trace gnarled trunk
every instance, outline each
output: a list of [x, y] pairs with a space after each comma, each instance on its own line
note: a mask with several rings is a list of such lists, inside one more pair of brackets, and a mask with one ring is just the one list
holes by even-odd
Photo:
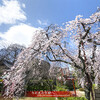
[[85, 88], [85, 97], [89, 100], [90, 100], [90, 88], [87, 82], [86, 81]]
[[[92, 86], [93, 85], [89, 75], [90, 74], [86, 73], [86, 78], [85, 82], [86, 80], [85, 85], [85, 95], [88, 100], [90, 100], [90, 98], [91, 96], [92, 100], [95, 100], [94, 97]], [[91, 94], [91, 95], [90, 96], [90, 94]]]

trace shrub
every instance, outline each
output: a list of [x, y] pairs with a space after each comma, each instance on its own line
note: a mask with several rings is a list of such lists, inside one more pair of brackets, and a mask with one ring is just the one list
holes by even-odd
[[82, 97], [70, 97], [66, 98], [58, 98], [58, 100], [88, 100], [86, 98]]
[[82, 88], [79, 88], [79, 91], [84, 91], [86, 89]]
[[64, 100], [88, 100], [86, 98], [82, 97], [68, 97], [68, 98]]
[[31, 82], [31, 80], [28, 82], [27, 87], [27, 91], [42, 91], [40, 90], [45, 91], [52, 91], [54, 87], [53, 82], [53, 80], [49, 80], [51, 79], [47, 80], [42, 80], [36, 83], [33, 82], [35, 81]]
[[[56, 86], [56, 91], [67, 91], [67, 89], [65, 89], [65, 86]], [[58, 100], [64, 100], [64, 97], [58, 97]]]
[[67, 80], [65, 84], [67, 90], [68, 89], [70, 91], [74, 90], [73, 84], [72, 80]]
[[0, 92], [1, 92], [3, 88], [3, 84], [1, 82], [0, 84]]
[[65, 89], [65, 86], [56, 86], [56, 91], [67, 91], [67, 89]]

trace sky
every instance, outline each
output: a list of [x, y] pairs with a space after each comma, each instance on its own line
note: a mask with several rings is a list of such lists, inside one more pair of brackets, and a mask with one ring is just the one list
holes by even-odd
[[100, 6], [100, 0], [0, 0], [0, 42], [1, 42], [0, 44], [3, 44], [4, 42], [9, 43], [17, 43], [21, 45], [29, 46], [30, 43], [31, 45], [32, 35], [34, 38], [34, 35], [35, 31], [46, 27], [51, 24], [56, 24], [60, 26], [62, 26], [62, 24], [68, 21], [74, 20], [76, 15], [83, 15], [84, 18], [86, 18], [90, 16], [92, 14], [96, 12], [98, 6], [99, 8]]

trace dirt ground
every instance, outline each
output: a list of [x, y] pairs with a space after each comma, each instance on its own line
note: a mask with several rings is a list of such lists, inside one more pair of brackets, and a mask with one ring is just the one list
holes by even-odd
[[0, 100], [12, 100], [14, 99], [8, 98], [0, 97]]
[[77, 89], [76, 93], [78, 97], [85, 97], [85, 92], [83, 91], [78, 91]]

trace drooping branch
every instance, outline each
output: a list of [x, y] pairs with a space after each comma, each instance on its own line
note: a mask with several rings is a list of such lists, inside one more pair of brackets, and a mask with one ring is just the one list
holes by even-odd
[[64, 63], [72, 65], [73, 63], [68, 62], [64, 60], [58, 59], [53, 59], [55, 60], [48, 58], [50, 57], [46, 56], [47, 57], [49, 61], [54, 62], [64, 62]]
[[92, 58], [91, 58], [94, 65], [95, 60], [95, 56], [97, 55], [95, 55], [97, 44], [96, 46], [95, 41], [93, 41], [93, 49], [92, 54]]
[[79, 66], [72, 57], [67, 54], [66, 53], [65, 51], [60, 44], [56, 43], [56, 45], [58, 45], [62, 51], [64, 55], [66, 55], [72, 62], [75, 67], [79, 69], [81, 69], [83, 68]]
[[59, 46], [63, 53], [64, 54], [69, 58], [70, 58], [73, 63], [74, 59], [70, 56], [68, 54], [67, 55], [65, 51], [60, 44], [56, 43], [55, 44]]
[[100, 45], [100, 42], [94, 41], [95, 46], [96, 45]]
[[85, 33], [82, 37], [82, 39], [85, 39], [89, 32], [91, 28], [89, 26], [87, 30], [85, 27], [85, 24], [83, 23], [81, 23], [82, 26], [85, 32]]

